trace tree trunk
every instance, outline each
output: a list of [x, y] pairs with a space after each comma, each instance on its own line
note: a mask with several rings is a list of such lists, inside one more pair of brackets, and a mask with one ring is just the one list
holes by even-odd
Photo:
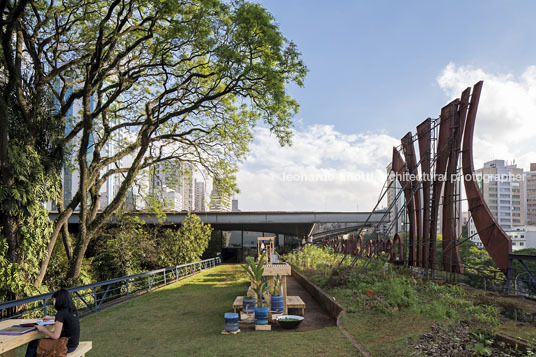
[[78, 279], [80, 275], [82, 262], [90, 240], [90, 237], [86, 232], [85, 237], [79, 236], [77, 247], [74, 257], [70, 262], [71, 262], [69, 269], [68, 277], [72, 280], [72, 283], [75, 283]]
[[57, 238], [64, 224], [68, 224], [68, 220], [72, 213], [74, 209], [78, 204], [79, 198], [77, 193], [67, 208], [67, 209], [62, 212], [60, 212], [58, 217], [56, 220], [53, 231], [48, 244], [47, 251], [45, 258], [41, 264], [40, 273], [35, 282], [34, 281], [34, 286], [39, 287], [42, 283], [44, 278], [48, 267]]
[[[67, 221], [63, 224], [62, 235], [65, 252], [68, 260], [71, 260], [73, 256], [73, 252], [71, 243], [70, 234], [68, 228], [68, 218]], [[64, 191], [63, 184], [62, 184], [57, 206], [59, 207], [58, 212], [62, 212], [65, 210], [64, 199]]]
[[73, 251], [71, 242], [70, 235], [68, 228], [68, 222], [65, 222], [63, 226], [62, 235], [65, 252], [68, 260], [71, 260], [73, 257]]

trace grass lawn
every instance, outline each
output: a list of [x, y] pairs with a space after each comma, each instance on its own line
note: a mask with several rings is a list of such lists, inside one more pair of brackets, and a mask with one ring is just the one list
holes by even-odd
[[[419, 336], [428, 331], [430, 327], [435, 321], [419, 314], [415, 314], [405, 310], [396, 311], [393, 315], [388, 315], [372, 310], [355, 309], [355, 307], [348, 309], [347, 313], [343, 316], [343, 326], [374, 356], [408, 356], [416, 351], [411, 347], [418, 339]], [[354, 306], [354, 302], [352, 298], [344, 294], [345, 289], [327, 289], [327, 292], [333, 296], [338, 302], [347, 307]]]
[[235, 297], [243, 293], [247, 284], [246, 275], [238, 265], [222, 265], [158, 290], [86, 317], [81, 320], [81, 340], [93, 340], [93, 348], [88, 356], [249, 356], [253, 355], [276, 356], [357, 356], [353, 346], [337, 327], [305, 332], [262, 332], [240, 333], [236, 335], [220, 335], [224, 325], [224, 312], [232, 312], [232, 303]]

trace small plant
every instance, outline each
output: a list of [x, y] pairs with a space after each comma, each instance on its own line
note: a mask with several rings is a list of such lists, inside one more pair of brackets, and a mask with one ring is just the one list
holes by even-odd
[[473, 349], [475, 354], [489, 356], [493, 353], [492, 352], [491, 346], [493, 343], [492, 331], [477, 331], [475, 332], [470, 332], [470, 336], [477, 342], [474, 344], [468, 346]]
[[273, 296], [277, 296], [281, 295], [281, 276], [278, 274], [277, 274], [273, 281], [273, 285], [272, 290], [270, 294]]
[[268, 292], [268, 287], [267, 283], [263, 280], [264, 266], [264, 262], [266, 258], [265, 252], [260, 257], [257, 264], [252, 257], [246, 257], [247, 266], [242, 266], [249, 276], [253, 284], [253, 290], [256, 296], [256, 303], [257, 307], [267, 307], [267, 303], [264, 299], [264, 294]]
[[289, 322], [296, 321], [300, 321], [300, 320], [296, 318], [286, 317], [284, 318], [279, 318], [278, 321]]
[[473, 349], [475, 354], [479, 355], [490, 356], [491, 356], [492, 352], [492, 350], [489, 346], [485, 346], [481, 343], [477, 343], [473, 345], [469, 345], [469, 347]]

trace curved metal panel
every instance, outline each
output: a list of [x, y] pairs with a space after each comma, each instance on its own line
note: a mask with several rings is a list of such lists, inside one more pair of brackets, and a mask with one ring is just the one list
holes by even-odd
[[430, 227], [429, 267], [434, 269], [436, 246], [436, 242], [438, 223], [438, 216], [443, 183], [445, 180], [447, 163], [449, 154], [448, 147], [449, 132], [450, 124], [457, 110], [459, 100], [457, 99], [441, 109], [438, 141], [436, 151], [437, 152], [435, 160], [436, 162], [433, 180]]
[[463, 268], [461, 264], [461, 259], [457, 243], [456, 216], [455, 212], [457, 201], [455, 194], [455, 186], [458, 182], [458, 160], [463, 130], [467, 114], [467, 108], [469, 104], [470, 88], [467, 88], [462, 94], [457, 111], [451, 123], [449, 138], [449, 157], [447, 169], [447, 175], [444, 189], [443, 200], [443, 221], [442, 228], [443, 238], [442, 242], [443, 250], [443, 270], [450, 272], [463, 273]]
[[456, 208], [458, 201], [454, 195], [455, 194], [456, 184], [460, 184], [458, 174], [458, 165], [461, 142], [466, 120], [470, 94], [470, 88], [466, 88], [462, 93], [457, 113], [451, 126], [450, 143], [451, 143], [449, 160], [447, 170], [447, 180], [445, 185], [444, 198], [444, 207], [443, 260], [445, 270], [459, 273], [463, 273], [463, 269], [457, 243], [457, 239], [459, 233], [456, 228], [458, 225], [457, 219], [461, 214], [456, 215]]
[[411, 199], [412, 190], [411, 189], [411, 183], [408, 178], [409, 174], [407, 167], [398, 150], [394, 146], [393, 149], [392, 169], [395, 173], [403, 189], [406, 210], [408, 214], [409, 224], [408, 264], [411, 266], [416, 264], [415, 248], [414, 243], [416, 232], [414, 199]]
[[429, 263], [430, 235], [430, 197], [431, 175], [431, 156], [430, 152], [431, 144], [431, 119], [428, 118], [417, 126], [417, 130], [420, 158], [420, 164], [422, 180], [421, 180], [423, 195], [423, 223], [422, 240], [423, 244], [422, 255], [422, 259], [423, 267], [428, 267]]
[[[393, 262], [396, 261], [404, 261], [403, 243], [401, 238], [399, 234], [397, 233], [396, 233], [393, 238], [393, 248], [391, 252], [391, 259]], [[398, 255], [399, 259], [397, 259], [397, 254], [395, 250], [395, 249], [398, 245]]]
[[354, 244], [353, 255], [356, 256], [361, 256], [363, 251], [363, 246], [361, 233], [356, 239], [354, 236], [355, 241]]
[[413, 194], [413, 198], [415, 213], [416, 235], [416, 266], [422, 266], [422, 250], [423, 246], [422, 241], [422, 221], [421, 198], [421, 194], [420, 183], [418, 179], [418, 174], [417, 163], [414, 146], [412, 132], [408, 132], [401, 140], [404, 154], [408, 169], [411, 175], [410, 179], [411, 183], [411, 190]]
[[483, 198], [482, 194], [473, 179], [474, 170], [473, 155], [473, 136], [479, 100], [483, 82], [481, 81], [474, 85], [464, 134], [462, 152], [462, 165], [464, 177], [464, 184], [470, 211], [476, 228], [482, 242], [486, 248], [490, 255], [501, 271], [506, 274], [508, 267], [508, 256], [511, 252], [511, 240], [499, 225], [491, 213]]

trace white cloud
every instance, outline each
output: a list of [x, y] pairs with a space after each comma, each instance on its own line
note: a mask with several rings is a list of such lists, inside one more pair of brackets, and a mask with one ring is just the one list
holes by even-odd
[[238, 174], [238, 184], [241, 191], [239, 198], [240, 210], [261, 210], [360, 211], [371, 210], [376, 202], [386, 176], [385, 166], [391, 161], [392, 145], [398, 145], [399, 141], [385, 134], [379, 133], [355, 134], [344, 134], [339, 132], [331, 125], [312, 125], [294, 132], [293, 146], [281, 148], [267, 129], [257, 128], [255, 141], [252, 146], [250, 155]]
[[[250, 155], [238, 173], [239, 197], [239, 206], [241, 210], [357, 211], [369, 211], [375, 205], [386, 177], [385, 167], [391, 161], [392, 147], [400, 144], [400, 140], [383, 133], [341, 133], [332, 125], [317, 125], [305, 126], [299, 125], [300, 129], [295, 130], [293, 146], [281, 148], [275, 138], [264, 128], [257, 129]], [[462, 91], [480, 80], [485, 80], [479, 106], [474, 138], [475, 168], [481, 167], [484, 162], [495, 159], [516, 160], [518, 166], [528, 170], [529, 162], [536, 162], [536, 148], [534, 144], [536, 133], [536, 66], [528, 67], [522, 75], [488, 73], [481, 69], [448, 64], [437, 78], [437, 82], [446, 95], [445, 105], [452, 98], [459, 97]], [[418, 122], [408, 124], [408, 130], [413, 130]], [[425, 116], [432, 113], [421, 113]]]
[[536, 162], [536, 147], [534, 143], [536, 136], [536, 66], [529, 66], [518, 78], [511, 73], [503, 74], [496, 74], [488, 73], [481, 69], [463, 66], [457, 66], [451, 63], [442, 72], [437, 79], [439, 85], [450, 98], [459, 97], [463, 89], [474, 84], [480, 80], [484, 81], [477, 117], [474, 136], [474, 150], [475, 168], [481, 167], [484, 162], [495, 159], [515, 160], [518, 166], [526, 170], [531, 162]]

